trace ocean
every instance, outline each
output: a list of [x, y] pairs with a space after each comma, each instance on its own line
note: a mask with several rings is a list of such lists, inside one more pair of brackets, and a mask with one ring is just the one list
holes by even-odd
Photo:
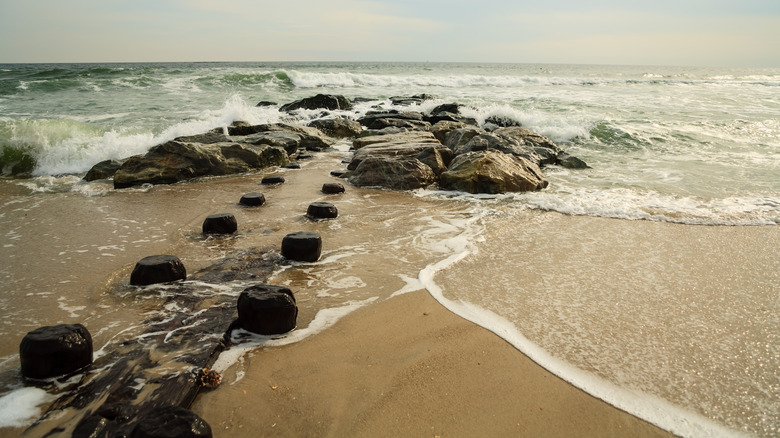
[[[204, 266], [235, 249], [274, 242], [284, 230], [312, 226], [332, 237], [321, 262], [276, 273], [273, 281], [301, 288], [299, 329], [280, 342], [291, 342], [321, 330], [352, 309], [423, 287], [454, 312], [495, 332], [552, 372], [606, 401], [683, 436], [776, 436], [780, 431], [780, 264], [777, 254], [780, 238], [780, 69], [516, 64], [381, 63], [164, 63], [150, 64], [0, 64], [0, 162], [1, 306], [0, 400], [18, 400], [23, 394], [18, 373], [18, 343], [28, 330], [60, 322], [85, 322], [102, 350], [134, 333], [130, 328], [149, 314], [154, 299], [120, 287], [135, 261], [151, 253], [174, 252], [192, 266]], [[260, 219], [243, 210], [236, 211], [248, 230], [234, 240], [214, 241], [198, 236], [200, 221], [215, 209], [235, 209], [231, 190], [256, 188], [256, 176], [216, 178], [174, 185], [115, 190], [106, 181], [84, 182], [81, 177], [96, 162], [139, 154], [174, 137], [201, 133], [240, 120], [255, 124], [284, 121], [304, 124], [323, 115], [320, 110], [280, 113], [277, 106], [255, 106], [263, 100], [284, 104], [322, 92], [360, 99], [353, 110], [335, 113], [357, 118], [379, 104], [392, 109], [391, 97], [427, 93], [436, 97], [412, 109], [427, 111], [442, 103], [463, 103], [462, 113], [482, 123], [492, 117], [515, 121], [550, 138], [592, 168], [583, 170], [546, 167], [549, 188], [533, 193], [478, 196], [427, 189], [404, 193], [354, 188], [340, 202], [341, 218], [324, 224], [304, 224], [297, 213], [283, 213], [313, 200], [302, 185], [286, 187], [273, 219]], [[342, 142], [302, 169], [324, 175], [349, 155], [349, 144]], [[213, 293], [239, 293], [239, 284]]]

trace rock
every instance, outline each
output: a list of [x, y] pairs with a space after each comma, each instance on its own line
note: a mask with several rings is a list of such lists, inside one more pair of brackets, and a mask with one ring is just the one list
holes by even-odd
[[398, 96], [390, 97], [391, 102], [395, 105], [405, 106], [414, 105], [418, 105], [422, 103], [427, 100], [432, 100], [436, 98], [435, 96], [428, 94], [423, 93], [409, 97]]
[[430, 112], [431, 115], [437, 115], [442, 113], [446, 113], [459, 114], [460, 110], [461, 104], [455, 103], [448, 103], [446, 104], [442, 104], [437, 106], [432, 110]]
[[168, 184], [197, 177], [226, 175], [245, 172], [254, 169], [286, 164], [288, 160], [286, 151], [270, 146], [258, 146], [230, 143], [219, 143], [208, 145], [171, 141], [151, 148], [147, 154], [128, 158], [116, 172], [114, 176], [114, 187], [118, 189], [147, 183], [154, 184]]
[[44, 379], [69, 374], [92, 364], [93, 352], [92, 338], [87, 329], [81, 324], [62, 324], [60, 325], [42, 327], [27, 333], [22, 340], [19, 348], [22, 374], [25, 378], [38, 379]]
[[445, 144], [446, 135], [450, 132], [456, 129], [462, 129], [470, 126], [463, 122], [458, 122], [448, 121], [440, 121], [435, 123], [431, 126], [430, 131], [439, 142]]
[[231, 141], [229, 137], [223, 133], [221, 128], [219, 132], [211, 131], [207, 133], [189, 136], [184, 136], [175, 138], [174, 141], [185, 143], [193, 143], [210, 144], [230, 142]]
[[363, 147], [356, 151], [347, 167], [348, 170], [356, 170], [362, 161], [370, 157], [381, 157], [394, 159], [407, 158], [415, 158], [424, 151], [432, 147], [438, 151], [446, 167], [454, 157], [452, 151], [448, 148], [435, 141], [419, 143], [415, 142], [394, 141], [392, 142], [377, 143]]
[[459, 150], [473, 138], [477, 135], [486, 134], [486, 131], [477, 127], [470, 127], [466, 127], [453, 129], [448, 131], [444, 136], [443, 144], [452, 150], [455, 151]]
[[375, 186], [398, 190], [412, 190], [426, 187], [436, 182], [437, 178], [433, 170], [416, 158], [392, 158], [377, 156], [370, 156], [360, 161], [359, 165], [350, 173], [349, 181], [356, 186]]
[[263, 107], [274, 106], [278, 105], [278, 103], [270, 101], [261, 101], [256, 104], [256, 107]]
[[368, 128], [377, 130], [391, 127], [394, 128], [402, 128], [416, 130], [426, 130], [430, 129], [430, 123], [423, 121], [423, 114], [416, 112], [380, 111], [376, 112], [373, 111], [368, 113], [363, 117], [357, 120], [360, 124]]
[[248, 287], [242, 291], [237, 301], [238, 315], [238, 324], [244, 329], [257, 334], [268, 335], [287, 333], [296, 327], [298, 310], [292, 291], [286, 287], [263, 284]]
[[445, 112], [438, 113], [440, 114], [424, 116], [424, 120], [432, 124], [435, 124], [442, 121], [446, 121], [459, 123], [463, 123], [468, 125], [472, 125], [476, 126], [477, 122], [475, 118], [464, 117], [457, 114]]
[[262, 178], [261, 183], [261, 184], [265, 185], [269, 185], [282, 184], [285, 182], [285, 178], [282, 176], [276, 175], [272, 175], [274, 176], [269, 176]]
[[235, 138], [243, 143], [247, 143], [255, 145], [266, 145], [279, 147], [285, 150], [288, 155], [295, 153], [301, 145], [302, 141], [302, 136], [296, 133], [285, 131], [271, 131], [267, 132], [263, 132], [250, 134], [242, 137], [238, 136]]
[[508, 192], [515, 192], [539, 190], [547, 186], [548, 182], [537, 165], [523, 158], [494, 151], [482, 151], [480, 152], [471, 152], [455, 157], [447, 171], [440, 175], [440, 185], [441, 189], [478, 193], [494, 194]]
[[565, 168], [576, 169], [580, 169], [591, 168], [584, 161], [576, 157], [572, 156], [565, 152], [561, 151], [556, 155], [557, 164]]
[[520, 127], [521, 123], [516, 120], [506, 116], [497, 115], [493, 115], [485, 118], [485, 123], [495, 125], [498, 127]]
[[431, 146], [424, 149], [415, 157], [433, 170], [434, 174], [438, 176], [443, 172], [447, 170], [447, 165], [439, 149], [433, 146]]
[[178, 257], [171, 255], [152, 255], [144, 258], [137, 262], [130, 276], [130, 285], [141, 286], [160, 283], [164, 283], [186, 279], [186, 270], [182, 262]]
[[345, 171], [337, 170], [336, 171], [332, 171], [331, 170], [330, 175], [335, 177], [340, 178], [344, 177], [346, 174], [346, 172]]
[[294, 170], [301, 169], [301, 164], [296, 161], [292, 161], [289, 163], [282, 167], [286, 169], [292, 169]]
[[534, 147], [542, 147], [554, 150], [555, 152], [560, 151], [560, 148], [549, 138], [541, 134], [532, 131], [528, 129], [517, 126], [510, 126], [512, 127], [499, 128], [492, 133], [508, 138], [512, 138], [524, 145]]
[[309, 123], [309, 126], [313, 127], [332, 137], [339, 138], [346, 138], [356, 136], [362, 132], [363, 128], [359, 122], [342, 117], [337, 117], [335, 118], [315, 120]]
[[387, 144], [391, 143], [398, 144], [415, 143], [417, 144], [422, 143], [441, 144], [430, 132], [420, 131], [404, 131], [395, 133], [380, 135], [362, 136], [353, 140], [353, 148], [357, 150], [369, 145], [378, 144]]
[[138, 422], [130, 434], [130, 438], [209, 438], [213, 437], [211, 427], [201, 418], [194, 413], [184, 408], [176, 406], [168, 406], [148, 413], [140, 418]]
[[311, 150], [322, 150], [329, 147], [334, 141], [319, 130], [313, 127], [306, 127], [298, 125], [279, 123], [269, 124], [234, 127], [227, 128], [231, 136], [247, 136], [252, 134], [274, 132], [282, 132], [290, 134], [296, 134], [300, 137], [299, 146]]
[[345, 188], [342, 184], [338, 183], [325, 183], [322, 187], [321, 191], [326, 194], [334, 194], [341, 193], [345, 192]]
[[318, 234], [309, 232], [297, 232], [286, 235], [282, 240], [281, 251], [282, 256], [290, 260], [306, 262], [315, 262], [320, 258], [322, 247], [322, 242], [321, 238]]
[[262, 193], [252, 192], [254, 193], [249, 193], [242, 196], [239, 202], [241, 205], [248, 206], [262, 206], [265, 202], [265, 197]]
[[94, 165], [87, 173], [83, 179], [86, 181], [91, 181], [112, 178], [116, 172], [123, 164], [127, 160], [104, 160]]
[[311, 219], [323, 219], [336, 218], [338, 215], [338, 211], [336, 207], [332, 203], [326, 202], [313, 202], [308, 206], [307, 211], [307, 216]]
[[237, 222], [235, 216], [230, 213], [222, 213], [220, 214], [209, 215], [204, 221], [202, 227], [202, 232], [205, 234], [231, 234], [237, 232]]
[[314, 110], [318, 109], [339, 110], [348, 110], [352, 109], [352, 105], [346, 97], [339, 95], [334, 95], [318, 94], [318, 95], [311, 97], [298, 100], [281, 106], [279, 110], [287, 112], [299, 109], [305, 109]]

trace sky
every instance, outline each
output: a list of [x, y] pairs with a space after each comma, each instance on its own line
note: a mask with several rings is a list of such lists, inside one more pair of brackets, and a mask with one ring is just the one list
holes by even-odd
[[557, 63], [747, 67], [780, 67], [780, 0], [633, 0], [611, 1], [565, 0], [526, 1], [518, 0], [278, 0], [0, 0], [0, 63], [41, 62], [174, 62], [197, 61], [360, 61]]

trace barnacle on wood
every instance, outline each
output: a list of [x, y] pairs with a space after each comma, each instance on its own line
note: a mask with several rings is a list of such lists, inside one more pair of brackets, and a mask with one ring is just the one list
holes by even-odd
[[217, 371], [206, 368], [202, 368], [204, 369], [199, 370], [197, 379], [200, 385], [204, 387], [212, 389], [217, 387], [221, 382], [221, 376]]

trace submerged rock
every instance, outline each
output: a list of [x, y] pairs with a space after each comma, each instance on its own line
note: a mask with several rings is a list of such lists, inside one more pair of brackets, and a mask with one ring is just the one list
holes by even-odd
[[130, 277], [130, 285], [142, 286], [160, 283], [164, 283], [181, 280], [185, 280], [187, 275], [185, 267], [178, 257], [171, 255], [152, 255], [144, 258], [136, 263]]

